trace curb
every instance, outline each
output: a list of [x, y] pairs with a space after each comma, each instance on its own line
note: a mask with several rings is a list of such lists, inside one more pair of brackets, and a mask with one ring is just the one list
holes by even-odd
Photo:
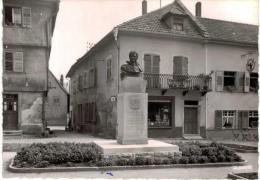
[[98, 167], [64, 167], [44, 168], [17, 168], [13, 166], [13, 159], [12, 159], [10, 164], [7, 169], [11, 172], [18, 173], [34, 173], [53, 172], [58, 172], [87, 171], [97, 171], [116, 170], [126, 170], [145, 169], [151, 169], [170, 168], [194, 168], [213, 167], [233, 166], [242, 166], [248, 163], [247, 162], [247, 161], [238, 162], [216, 163], [193, 164], [180, 164], [160, 165], [153, 165], [133, 166], [118, 166]]

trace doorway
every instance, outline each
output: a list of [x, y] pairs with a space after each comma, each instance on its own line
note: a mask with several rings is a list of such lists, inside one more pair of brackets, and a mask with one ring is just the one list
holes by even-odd
[[194, 101], [190, 103], [190, 101], [185, 101], [184, 106], [184, 134], [199, 134], [198, 129], [198, 101]]
[[18, 95], [14, 94], [4, 94], [3, 97], [3, 129], [6, 130], [17, 130], [18, 128]]

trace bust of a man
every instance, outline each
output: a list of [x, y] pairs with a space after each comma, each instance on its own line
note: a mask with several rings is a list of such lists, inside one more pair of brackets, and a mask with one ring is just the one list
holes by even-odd
[[121, 68], [121, 77], [124, 78], [126, 76], [139, 76], [142, 71], [137, 61], [138, 57], [138, 56], [137, 52], [133, 51], [132, 50], [129, 54], [129, 60], [131, 61], [127, 61], [127, 64], [122, 65]]

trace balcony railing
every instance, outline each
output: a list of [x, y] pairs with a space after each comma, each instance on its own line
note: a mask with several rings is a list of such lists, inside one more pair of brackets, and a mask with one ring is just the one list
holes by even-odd
[[188, 75], [168, 74], [154, 74], [144, 73], [144, 79], [147, 80], [147, 89], [174, 89], [193, 90], [202, 91], [204, 92], [211, 91], [212, 87], [211, 86], [212, 77], [208, 75], [198, 75], [196, 76], [192, 75]]

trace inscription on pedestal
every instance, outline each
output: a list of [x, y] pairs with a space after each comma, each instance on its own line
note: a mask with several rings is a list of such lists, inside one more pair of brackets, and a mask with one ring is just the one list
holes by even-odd
[[119, 117], [118, 126], [118, 139], [119, 143], [126, 144], [139, 144], [146, 143], [147, 141], [147, 94], [143, 93], [122, 93], [118, 99], [118, 113]]

